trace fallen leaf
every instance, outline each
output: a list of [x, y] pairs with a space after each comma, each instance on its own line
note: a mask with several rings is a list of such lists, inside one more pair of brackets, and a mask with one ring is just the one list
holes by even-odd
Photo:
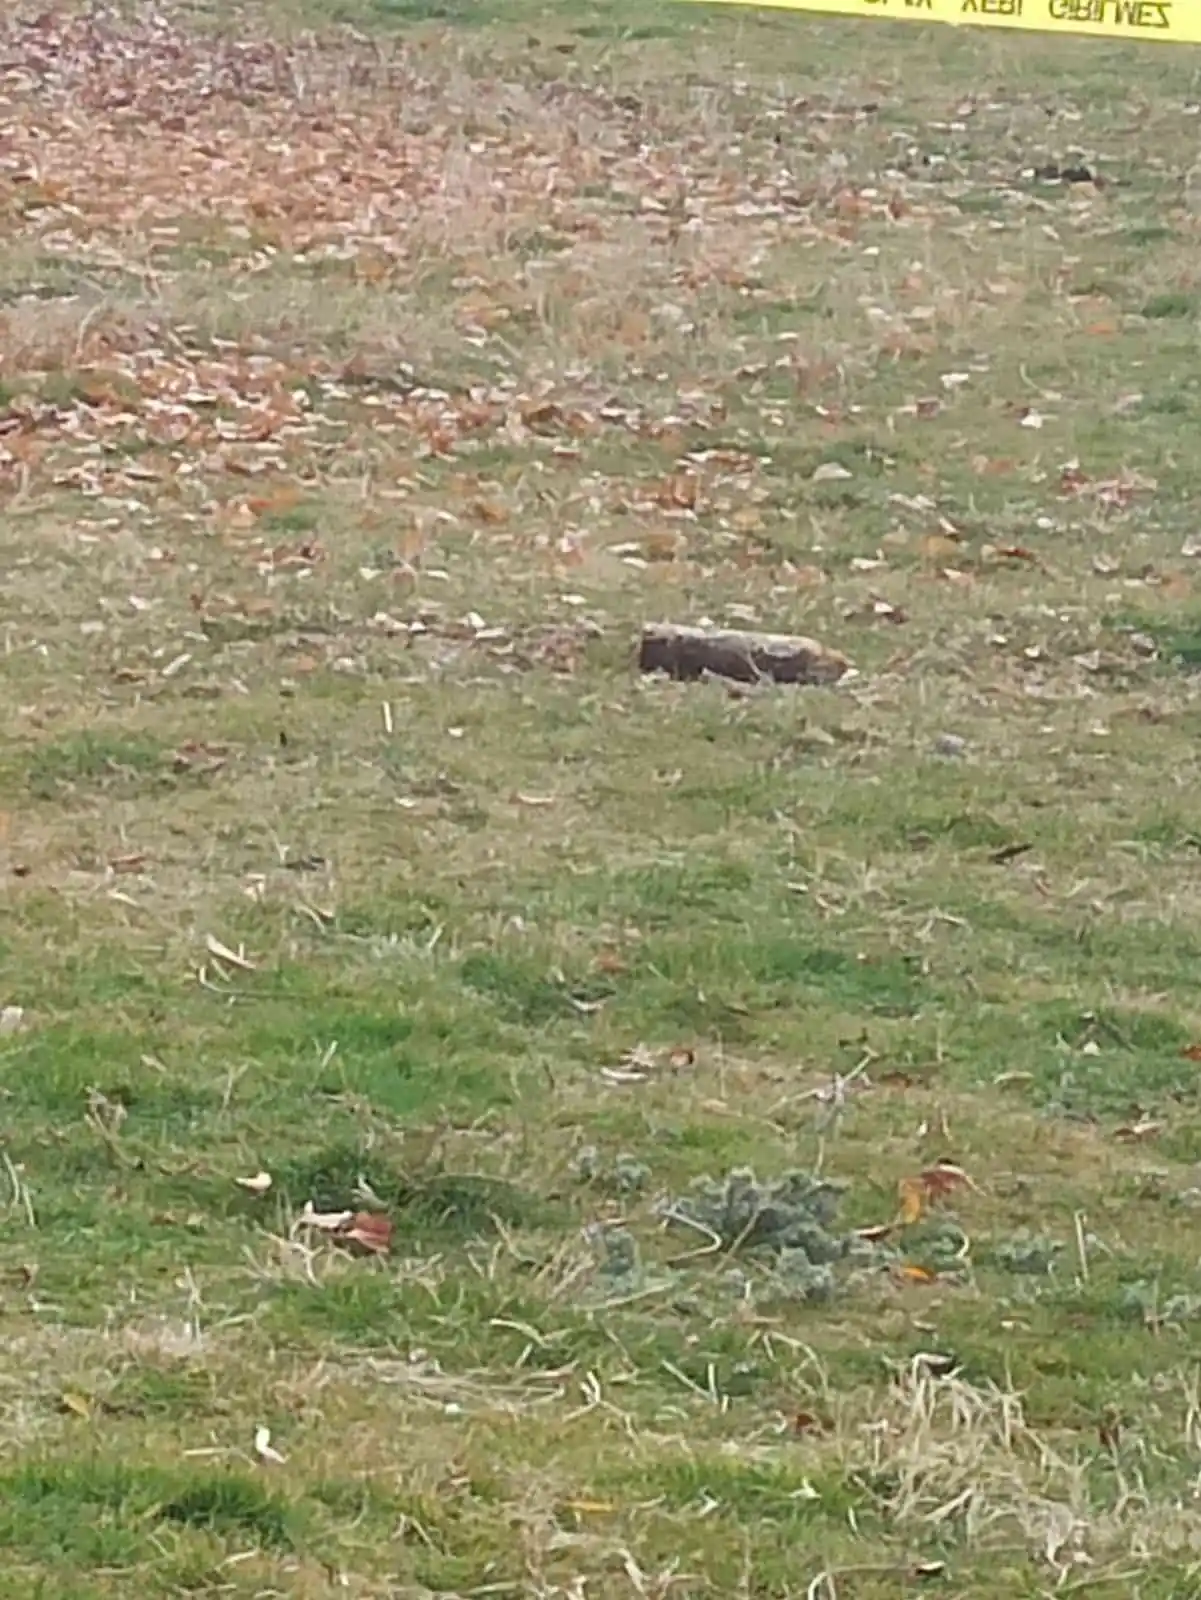
[[287, 1458], [271, 1445], [271, 1432], [266, 1426], [260, 1426], [255, 1430], [254, 1441], [254, 1450], [257, 1457], [262, 1461], [269, 1464], [278, 1465], [285, 1465]]
[[272, 1186], [273, 1180], [270, 1174], [261, 1170], [251, 1177], [239, 1178], [235, 1180], [238, 1185], [250, 1193], [257, 1195], [262, 1195], [269, 1191]]
[[598, 953], [593, 962], [593, 968], [598, 972], [608, 975], [617, 976], [624, 975], [628, 970], [628, 965], [626, 961], [616, 950], [608, 949]]
[[686, 539], [682, 532], [672, 529], [661, 529], [649, 532], [643, 539], [640, 546], [641, 552], [647, 560], [657, 562], [675, 562], [686, 552]]
[[1033, 844], [1028, 842], [1014, 842], [990, 852], [988, 859], [993, 864], [1004, 864], [1029, 852], [1034, 848]]
[[814, 483], [845, 481], [852, 479], [852, 473], [838, 462], [827, 462], [819, 465], [812, 474], [810, 481]]
[[205, 947], [214, 958], [245, 972], [255, 971], [255, 965], [240, 949], [237, 953], [230, 949], [214, 936], [210, 934], [205, 936]]
[[889, 1237], [895, 1232], [896, 1225], [892, 1223], [886, 1223], [855, 1229], [855, 1236], [863, 1241], [871, 1243], [880, 1242]]
[[481, 499], [472, 503], [470, 509], [477, 519], [489, 525], [496, 526], [504, 525], [509, 521], [510, 513], [508, 507], [498, 500]]
[[11, 1035], [21, 1031], [25, 1025], [25, 1009], [18, 1005], [5, 1005], [0, 1010], [0, 1036]]
[[926, 1285], [937, 1281], [937, 1274], [931, 1270], [913, 1263], [902, 1263], [895, 1270], [898, 1277], [907, 1282]]
[[256, 519], [270, 515], [279, 515], [294, 509], [303, 498], [302, 492], [298, 487], [289, 485], [279, 488], [267, 495], [248, 497], [244, 503], [246, 507]]
[[318, 1212], [313, 1208], [312, 1201], [307, 1201], [301, 1214], [296, 1220], [294, 1228], [311, 1228], [321, 1232], [336, 1233], [351, 1223], [356, 1214], [348, 1210], [342, 1211]]
[[683, 473], [670, 476], [652, 491], [652, 499], [654, 503], [666, 509], [677, 509], [690, 510], [695, 509], [698, 503], [700, 487], [699, 479], [692, 474]]
[[925, 1191], [922, 1180], [903, 1179], [899, 1185], [900, 1207], [900, 1221], [907, 1226], [911, 1226], [919, 1221], [925, 1209]]
[[941, 1378], [949, 1377], [959, 1365], [957, 1357], [953, 1353], [934, 1351], [919, 1351], [913, 1357], [910, 1364], [914, 1376]]
[[1114, 1137], [1120, 1141], [1134, 1143], [1153, 1137], [1162, 1131], [1164, 1127], [1164, 1122], [1141, 1118], [1132, 1125], [1122, 1126], [1115, 1130]]
[[924, 537], [919, 548], [923, 558], [941, 565], [958, 558], [962, 550], [961, 542], [943, 534], [931, 534]]
[[366, 1252], [373, 1254], [386, 1254], [390, 1247], [393, 1225], [390, 1219], [379, 1213], [360, 1212], [353, 1214], [348, 1225], [339, 1231], [339, 1236], [357, 1245]]
[[829, 1430], [831, 1425], [829, 1419], [806, 1410], [802, 1410], [795, 1413], [792, 1419], [792, 1432], [798, 1436], [813, 1432], [824, 1432]]
[[943, 1197], [963, 1187], [975, 1190], [976, 1185], [962, 1168], [949, 1162], [939, 1162], [934, 1166], [921, 1172], [919, 1180], [927, 1196], [931, 1198]]
[[1194, 1043], [1184, 1048], [1180, 1053], [1183, 1058], [1193, 1061], [1201, 1061], [1201, 1043]]
[[147, 858], [145, 852], [137, 852], [110, 858], [108, 865], [113, 874], [130, 874], [139, 873], [145, 864]]
[[59, 1397], [59, 1405], [62, 1410], [84, 1420], [90, 1420], [92, 1413], [92, 1403], [86, 1396], [74, 1391], [63, 1391]]

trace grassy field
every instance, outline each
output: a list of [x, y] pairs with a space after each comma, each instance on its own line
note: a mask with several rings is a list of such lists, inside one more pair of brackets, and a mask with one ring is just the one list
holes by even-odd
[[[0, 23], [0, 462], [4, 736], [0, 751], [0, 1196], [0, 1559], [5, 1597], [537, 1597], [541, 1600], [879, 1600], [895, 1596], [1184, 1600], [1201, 1594], [1201, 726], [1199, 221], [1187, 176], [1201, 152], [1198, 57], [1191, 51], [905, 28], [676, 5], [278, 1], [95, 11], [37, 5]], [[835, 688], [678, 684], [636, 673], [638, 629], [660, 618], [802, 631], [849, 655], [856, 671]]]

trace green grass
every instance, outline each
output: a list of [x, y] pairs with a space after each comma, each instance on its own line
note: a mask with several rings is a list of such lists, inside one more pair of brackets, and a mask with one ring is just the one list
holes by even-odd
[[[132, 13], [93, 34], [69, 11], [51, 23], [56, 74], [14, 75], [15, 119], [49, 155], [1, 206], [0, 476], [6, 742], [0, 756], [2, 956], [0, 1314], [4, 1592], [23, 1597], [566, 1595], [1108, 1597], [1179, 1600], [1201, 1586], [1194, 1531], [1201, 1083], [1197, 916], [1196, 227], [1183, 200], [1196, 137], [1186, 53], [690, 5], [179, 1], [166, 43]], [[642, 623], [703, 618], [816, 636], [855, 662], [843, 685], [794, 691], [640, 679], [633, 660]], [[384, 1254], [309, 1225], [311, 1212], [386, 1214]], [[837, 1185], [823, 1214], [777, 1199], [790, 1173]], [[0, 33], [18, 65], [46, 34], [4, 21]], [[1050, 184], [1029, 173], [1084, 163], [1104, 185]]]

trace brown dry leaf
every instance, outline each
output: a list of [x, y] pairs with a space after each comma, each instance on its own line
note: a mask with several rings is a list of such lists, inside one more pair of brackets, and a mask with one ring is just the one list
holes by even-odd
[[532, 431], [543, 434], [553, 432], [563, 425], [564, 413], [557, 403], [547, 400], [527, 400], [519, 404], [518, 413], [521, 422]]
[[900, 1202], [900, 1221], [907, 1226], [917, 1223], [922, 1216], [925, 1208], [925, 1188], [922, 1180], [909, 1178], [901, 1181], [898, 1187]]
[[628, 310], [622, 314], [617, 331], [617, 337], [620, 342], [628, 347], [636, 347], [647, 342], [651, 329], [650, 319], [644, 312]]
[[469, 509], [478, 520], [490, 526], [500, 526], [508, 523], [510, 516], [509, 508], [500, 500], [480, 498], [472, 502]]
[[806, 1410], [799, 1410], [792, 1417], [792, 1432], [797, 1435], [802, 1435], [815, 1432], [828, 1432], [832, 1426], [828, 1418]]
[[222, 769], [227, 764], [227, 747], [208, 744], [202, 741], [188, 740], [175, 751], [172, 758], [172, 766], [177, 773], [192, 772], [199, 774], [212, 774]]
[[691, 474], [674, 474], [665, 480], [651, 491], [651, 496], [656, 503], [668, 509], [695, 509], [698, 503], [700, 486], [698, 478]]
[[1183, 1058], [1196, 1062], [1201, 1062], [1201, 1043], [1194, 1043], [1184, 1048], [1180, 1053]]
[[302, 491], [298, 487], [289, 485], [278, 489], [269, 494], [248, 497], [244, 503], [247, 510], [257, 519], [267, 515], [279, 515], [295, 508], [303, 498]]
[[642, 552], [647, 560], [655, 562], [674, 562], [684, 554], [686, 547], [686, 539], [681, 531], [674, 529], [656, 529], [645, 535], [641, 542]]
[[962, 1168], [950, 1162], [942, 1161], [923, 1171], [918, 1179], [928, 1198], [941, 1198], [963, 1187], [975, 1190], [977, 1186]]
[[84, 1395], [75, 1391], [63, 1391], [59, 1397], [59, 1405], [62, 1410], [83, 1420], [90, 1420], [92, 1415], [92, 1402]]
[[393, 1227], [391, 1220], [380, 1213], [358, 1212], [353, 1215], [347, 1225], [339, 1231], [339, 1236], [356, 1245], [368, 1254], [386, 1254], [390, 1249]]
[[960, 542], [942, 534], [929, 534], [922, 539], [920, 549], [924, 559], [942, 565], [959, 557], [962, 548]]
[[618, 976], [623, 975], [628, 971], [628, 964], [619, 952], [613, 949], [606, 949], [599, 952], [592, 963], [595, 971], [608, 975]]
[[112, 872], [119, 875], [140, 873], [146, 862], [147, 858], [145, 852], [137, 852], [110, 858], [108, 864]]
[[934, 1271], [914, 1263], [903, 1263], [895, 1268], [895, 1273], [898, 1278], [905, 1282], [923, 1285], [931, 1284], [937, 1281], [937, 1275]]
[[1014, 561], [1038, 564], [1039, 558], [1035, 552], [1023, 545], [1012, 545], [997, 547], [987, 545], [981, 548], [981, 556], [987, 559]]

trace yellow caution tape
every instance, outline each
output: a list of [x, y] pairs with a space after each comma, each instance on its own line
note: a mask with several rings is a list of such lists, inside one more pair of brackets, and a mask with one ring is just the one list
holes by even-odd
[[769, 5], [780, 9], [1055, 33], [1183, 43], [1201, 42], [1201, 0], [716, 0], [722, 4]]

